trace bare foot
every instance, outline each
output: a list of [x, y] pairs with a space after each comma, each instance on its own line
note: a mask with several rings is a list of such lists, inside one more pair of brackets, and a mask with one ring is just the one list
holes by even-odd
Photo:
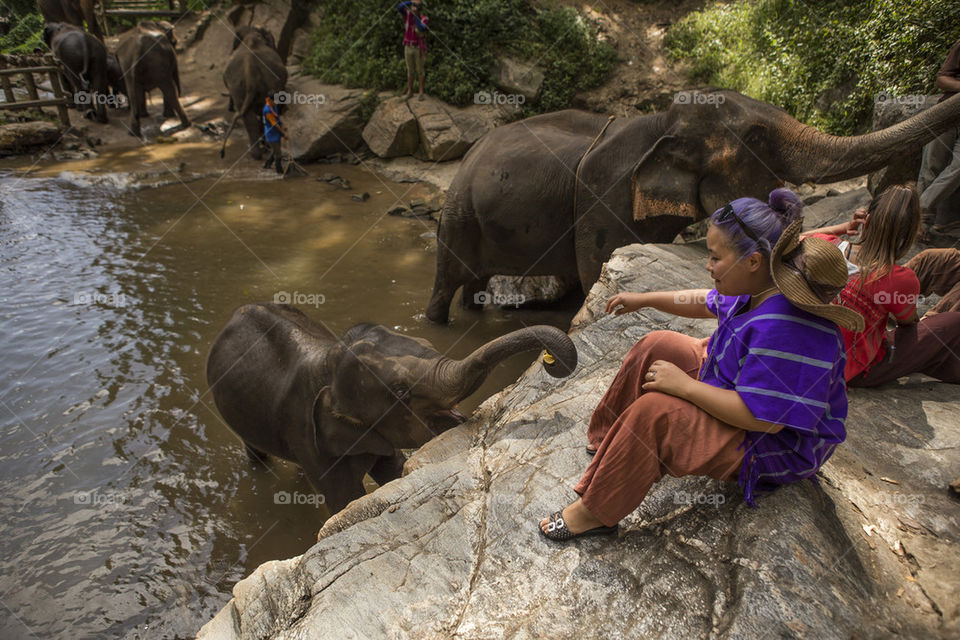
[[[567, 527], [572, 533], [576, 534], [605, 525], [599, 520], [583, 505], [579, 497], [575, 502], [563, 509], [562, 516]], [[549, 517], [540, 520], [540, 527], [546, 534], [549, 521]]]

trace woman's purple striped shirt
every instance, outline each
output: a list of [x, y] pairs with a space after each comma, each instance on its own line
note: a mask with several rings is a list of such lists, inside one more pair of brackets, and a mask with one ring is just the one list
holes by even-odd
[[753, 310], [749, 310], [749, 296], [723, 296], [712, 290], [707, 297], [707, 308], [718, 317], [718, 327], [709, 342], [707, 359], [700, 371], [700, 380], [717, 387], [736, 390], [755, 418], [784, 426], [778, 433], [748, 432], [744, 443], [746, 448], [740, 479], [746, 502], [753, 506], [755, 489], [770, 489], [778, 485], [813, 477], [846, 435], [844, 424], [847, 413], [844, 342], [839, 328], [832, 322], [797, 308], [781, 294], [770, 297]]

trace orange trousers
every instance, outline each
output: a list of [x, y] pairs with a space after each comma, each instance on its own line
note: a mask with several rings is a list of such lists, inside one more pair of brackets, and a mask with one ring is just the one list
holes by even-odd
[[690, 402], [659, 392], [646, 392], [641, 388], [649, 366], [656, 360], [671, 361], [695, 379], [706, 356], [707, 340], [694, 338], [670, 331], [655, 331], [645, 336], [632, 347], [613, 382], [594, 412], [588, 430], [588, 442], [598, 452], [574, 490], [581, 496], [584, 506], [606, 526], [613, 526], [639, 506], [655, 482], [665, 476], [701, 475], [723, 480], [736, 480], [743, 460], [742, 444], [747, 432], [720, 421]]

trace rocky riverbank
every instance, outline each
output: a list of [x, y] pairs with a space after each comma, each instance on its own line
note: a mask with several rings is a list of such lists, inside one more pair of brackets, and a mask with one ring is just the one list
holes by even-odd
[[[514, 385], [484, 403], [467, 423], [434, 439], [410, 458], [404, 477], [349, 505], [321, 528], [317, 544], [300, 557], [265, 564], [233, 588], [233, 599], [197, 636], [203, 640], [270, 637], [357, 638], [716, 637], [955, 637], [960, 631], [960, 527], [960, 503], [945, 491], [960, 469], [960, 428], [955, 418], [960, 389], [915, 376], [880, 390], [852, 390], [847, 440], [821, 472], [819, 484], [800, 482], [762, 498], [758, 509], [747, 508], [736, 485], [701, 478], [665, 479], [623, 524], [616, 540], [588, 539], [563, 546], [544, 541], [536, 531], [537, 520], [572, 499], [572, 487], [589, 461], [583, 449], [587, 420], [631, 344], [650, 330], [668, 328], [700, 336], [711, 332], [711, 322], [680, 319], [651, 310], [618, 318], [602, 313], [603, 301], [615, 291], [708, 286], [702, 245], [630, 245], [615, 252], [572, 325], [581, 363], [571, 378], [555, 381], [534, 364]], [[809, 221], [820, 225], [840, 213], [823, 205], [810, 207]], [[862, 189], [844, 208], [868, 197]]]

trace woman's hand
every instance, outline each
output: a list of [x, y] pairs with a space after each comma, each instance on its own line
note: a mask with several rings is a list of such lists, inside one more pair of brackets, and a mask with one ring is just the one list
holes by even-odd
[[657, 360], [652, 363], [647, 372], [642, 387], [645, 391], [657, 391], [682, 398], [690, 383], [697, 382], [672, 362], [661, 360]]
[[643, 302], [643, 294], [627, 292], [621, 292], [607, 299], [606, 308], [606, 313], [613, 313], [617, 316], [636, 311], [645, 306]]
[[867, 222], [869, 216], [866, 209], [862, 208], [856, 210], [852, 219], [845, 226], [843, 234], [849, 237], [854, 237], [860, 235]]

